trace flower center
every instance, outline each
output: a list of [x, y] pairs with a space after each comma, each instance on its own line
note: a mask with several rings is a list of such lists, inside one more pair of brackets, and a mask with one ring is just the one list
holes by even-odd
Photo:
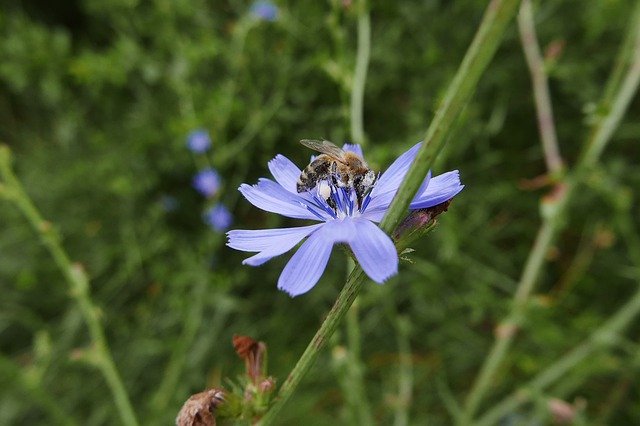
[[353, 187], [346, 186], [342, 186], [328, 180], [324, 180], [317, 183], [316, 187], [309, 192], [312, 194], [312, 201], [306, 205], [306, 208], [323, 221], [327, 219], [321, 213], [327, 214], [335, 219], [342, 219], [346, 217], [358, 217], [362, 215], [366, 209], [370, 201], [370, 190], [363, 196], [361, 202], [358, 204], [358, 195]]

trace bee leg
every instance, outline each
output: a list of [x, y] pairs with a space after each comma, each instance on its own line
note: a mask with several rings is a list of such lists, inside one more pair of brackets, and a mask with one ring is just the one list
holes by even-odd
[[362, 204], [362, 200], [364, 197], [364, 189], [362, 183], [362, 178], [358, 176], [357, 175], [354, 179], [353, 184], [354, 191], [356, 195], [356, 198], [358, 210], [360, 209]]

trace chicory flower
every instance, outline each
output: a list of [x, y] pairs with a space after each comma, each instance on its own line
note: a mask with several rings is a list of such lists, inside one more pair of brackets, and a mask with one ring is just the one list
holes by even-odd
[[[257, 266], [292, 249], [305, 238], [304, 242], [289, 261], [280, 275], [277, 287], [293, 297], [307, 292], [317, 283], [325, 269], [334, 244], [343, 243], [348, 245], [366, 274], [375, 282], [382, 283], [398, 272], [398, 256], [393, 240], [374, 223], [381, 221], [419, 149], [420, 142], [403, 154], [378, 178], [371, 192], [364, 197], [360, 206], [352, 189], [336, 186], [329, 182], [323, 181], [310, 191], [297, 193], [295, 185], [302, 171], [286, 157], [278, 155], [267, 164], [275, 180], [263, 178], [254, 186], [244, 184], [238, 189], [246, 199], [260, 209], [293, 218], [312, 220], [320, 223], [302, 227], [258, 230], [233, 230], [228, 232], [228, 246], [238, 250], [258, 253], [244, 260], [243, 264]], [[410, 209], [420, 209], [435, 206], [452, 198], [464, 188], [459, 179], [459, 172], [455, 170], [432, 178], [429, 173], [410, 205]], [[360, 145], [347, 145], [342, 148], [362, 156]]]

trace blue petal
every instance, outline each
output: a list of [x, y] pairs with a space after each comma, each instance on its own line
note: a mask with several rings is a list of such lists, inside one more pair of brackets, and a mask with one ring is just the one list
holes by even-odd
[[452, 198], [460, 192], [464, 187], [460, 182], [458, 170], [454, 170], [432, 178], [427, 187], [422, 193], [418, 193], [410, 205], [410, 209], [416, 209], [432, 207], [448, 200]]
[[285, 267], [280, 276], [278, 282], [278, 289], [282, 290], [294, 297], [305, 293], [315, 286], [325, 269], [334, 243], [333, 239], [326, 232], [322, 232], [325, 228], [324, 224], [322, 228], [311, 234], [292, 257]]
[[280, 255], [290, 250], [304, 238], [323, 224], [317, 224], [315, 225], [292, 228], [271, 229], [263, 230], [232, 230], [227, 233], [228, 237], [227, 245], [232, 248], [243, 251], [255, 252], [259, 253], [244, 260], [242, 264], [247, 264], [253, 266], [257, 266], [262, 264], [273, 257]]
[[380, 177], [377, 181], [370, 195], [371, 201], [367, 209], [373, 213], [378, 210], [386, 210], [391, 202], [414, 159], [422, 143], [418, 143], [395, 160], [391, 165]]
[[396, 191], [410, 167], [422, 143], [418, 143], [404, 153], [393, 162], [385, 172], [381, 175], [372, 191], [372, 196], [385, 193], [392, 191]]
[[268, 179], [260, 179], [257, 185], [250, 186], [246, 184], [242, 184], [239, 189], [245, 198], [255, 206], [263, 210], [294, 218], [318, 220], [316, 216], [307, 210], [305, 206], [305, 199], [296, 194], [290, 192], [286, 190], [278, 184]]
[[279, 154], [268, 163], [269, 169], [275, 179], [282, 187], [291, 192], [297, 193], [296, 185], [300, 175], [301, 171], [298, 167], [285, 156]]
[[363, 219], [356, 219], [351, 221], [356, 231], [351, 234], [349, 244], [353, 252], [364, 271], [372, 280], [378, 283], [382, 283], [398, 272], [398, 255], [394, 244], [390, 237], [374, 224], [367, 220]]
[[343, 150], [348, 152], [352, 152], [358, 155], [362, 158], [364, 158], [363, 152], [361, 146], [358, 144], [347, 144], [345, 143], [342, 148]]

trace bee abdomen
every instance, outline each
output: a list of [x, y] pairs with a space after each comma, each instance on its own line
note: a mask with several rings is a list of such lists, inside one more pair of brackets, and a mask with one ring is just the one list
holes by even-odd
[[299, 193], [307, 191], [313, 188], [316, 184], [317, 180], [317, 176], [315, 172], [307, 167], [301, 173], [296, 186], [297, 192]]
[[296, 188], [298, 193], [307, 191], [315, 187], [318, 181], [329, 177], [330, 171], [330, 167], [331, 163], [327, 161], [324, 155], [321, 155], [308, 165], [301, 173], [297, 183]]

